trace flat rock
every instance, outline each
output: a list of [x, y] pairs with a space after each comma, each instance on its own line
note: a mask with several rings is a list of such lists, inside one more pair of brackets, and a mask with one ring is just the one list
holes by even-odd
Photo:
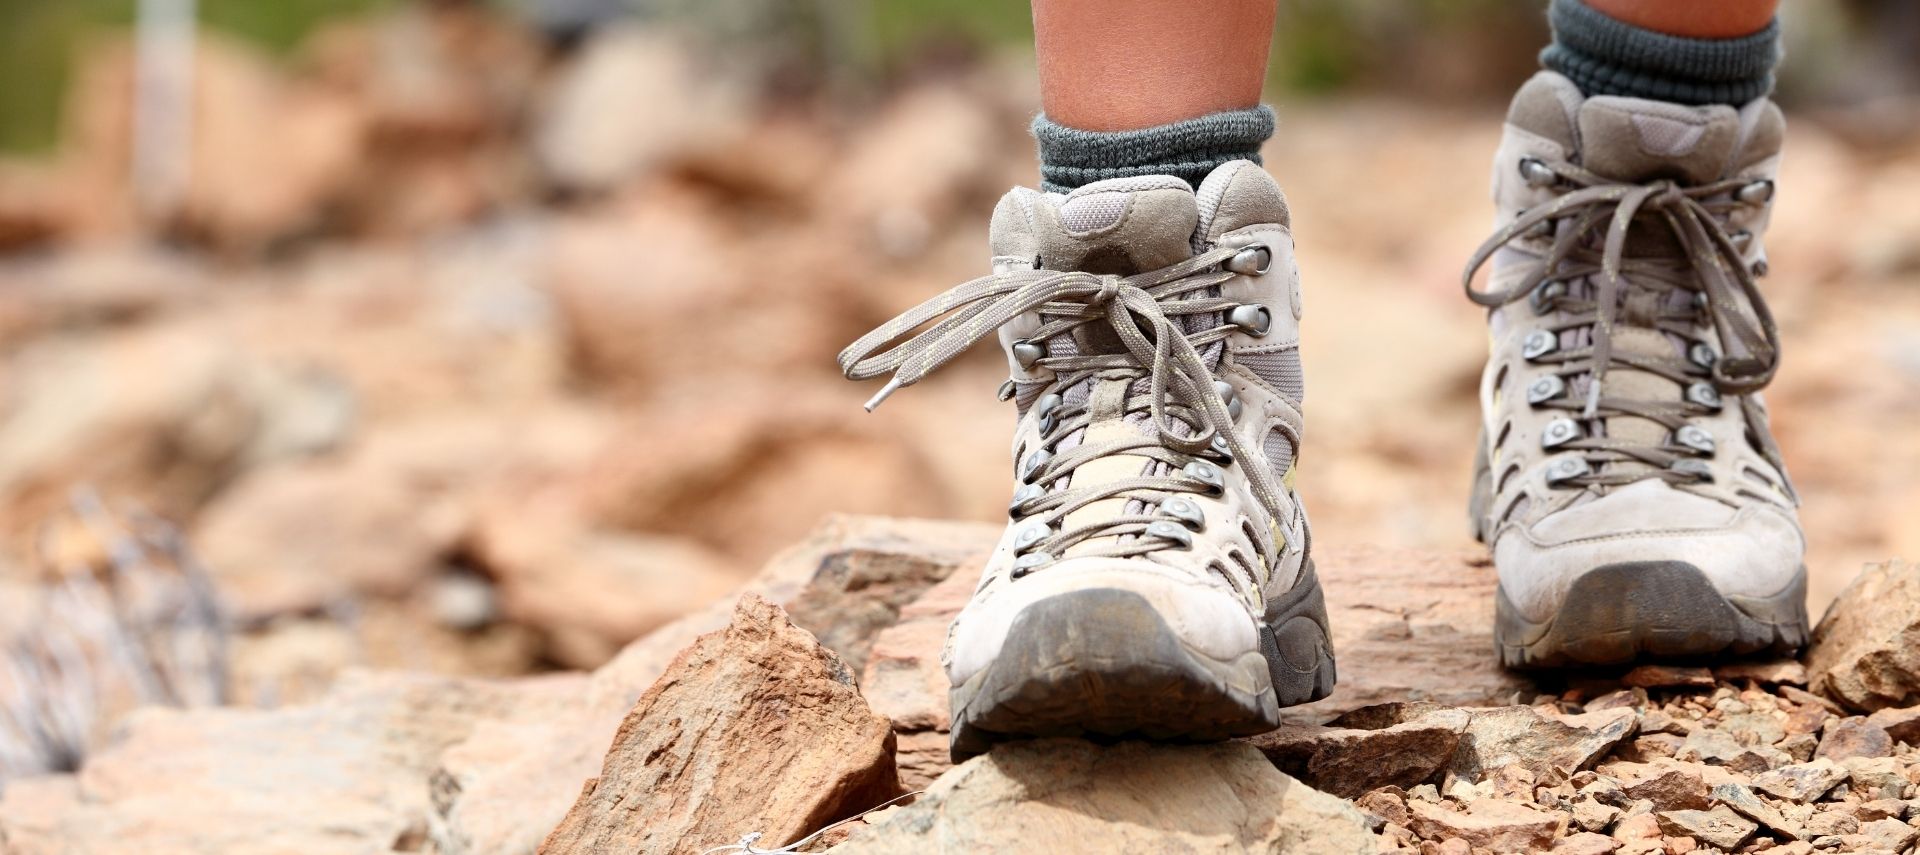
[[1808, 802], [1817, 800], [1849, 777], [1849, 770], [1831, 760], [1821, 758], [1807, 763], [1784, 766], [1756, 776], [1753, 780], [1753, 787], [1782, 799], [1797, 802]]
[[876, 813], [846, 841], [829, 850], [840, 855], [874, 855], [904, 852], [995, 852], [1230, 853], [1255, 852], [1312, 855], [1371, 855], [1379, 846], [1359, 811], [1347, 802], [1309, 788], [1277, 770], [1255, 748], [1238, 742], [1199, 746], [1158, 746], [1133, 742], [1105, 748], [1080, 741], [1055, 739], [1004, 744], [945, 773], [911, 805]]
[[1682, 688], [1703, 687], [1710, 688], [1716, 685], [1714, 673], [1705, 667], [1689, 667], [1651, 664], [1636, 667], [1621, 677], [1621, 683], [1630, 687], [1647, 688]]
[[[1522, 675], [1502, 669], [1493, 653], [1491, 602], [1496, 581], [1491, 567], [1469, 555], [1335, 545], [1315, 549], [1315, 564], [1325, 590], [1341, 677], [1331, 698], [1281, 711], [1287, 721], [1318, 725], [1353, 709], [1393, 702], [1430, 702], [1440, 707], [1511, 703], [1517, 696], [1531, 696], [1534, 683]], [[932, 748], [947, 731], [947, 683], [939, 658], [947, 627], [976, 587], [984, 562], [971, 562], [900, 610], [898, 622], [875, 636], [861, 683], [877, 709], [895, 719], [904, 746], [910, 733], [920, 735], [912, 742]], [[918, 751], [902, 760], [903, 783], [913, 788], [940, 776], [950, 765], [939, 750]], [[1376, 730], [1391, 725], [1344, 725]]]
[[1447, 805], [1416, 801], [1408, 804], [1412, 815], [1410, 828], [1421, 836], [1431, 839], [1453, 838], [1466, 841], [1473, 847], [1502, 852], [1529, 852], [1549, 849], [1555, 839], [1564, 833], [1567, 819], [1564, 814], [1537, 811], [1514, 803], [1492, 799], [1478, 799], [1469, 803], [1464, 811], [1452, 809]]
[[139, 710], [121, 722], [115, 743], [90, 758], [80, 773], [9, 781], [0, 809], [0, 848], [12, 855], [117, 855], [128, 852], [173, 853], [279, 852], [336, 855], [416, 849], [427, 834], [430, 796], [426, 781], [440, 754], [469, 735], [476, 722], [492, 717], [550, 715], [581, 689], [578, 677], [506, 684], [419, 675], [352, 672], [315, 704], [276, 710]]
[[1816, 757], [1840, 761], [1856, 757], [1873, 758], [1891, 756], [1893, 749], [1893, 739], [1887, 731], [1863, 718], [1856, 717], [1842, 720], [1828, 727], [1815, 752]]
[[589, 780], [571, 809], [540, 848], [549, 854], [624, 851], [695, 854], [729, 839], [713, 840], [715, 833], [753, 830], [782, 843], [893, 797], [898, 791], [891, 723], [869, 709], [844, 661], [789, 621], [783, 609], [753, 594], [742, 596], [726, 629], [703, 636], [677, 658], [622, 721], [598, 778]]
[[1278, 768], [1315, 788], [1347, 799], [1387, 785], [1409, 788], [1433, 779], [1451, 764], [1470, 716], [1462, 712], [1450, 717], [1439, 713], [1419, 721], [1373, 730], [1305, 725], [1286, 725], [1276, 731], [1246, 740], [1260, 749]]
[[1896, 561], [1867, 567], [1843, 590], [1814, 629], [1806, 656], [1810, 687], [1856, 710], [1865, 712], [1920, 703], [1920, 566]]
[[1760, 799], [1747, 787], [1733, 783], [1724, 783], [1714, 787], [1709, 795], [1713, 801], [1725, 805], [1740, 814], [1756, 822], [1773, 833], [1789, 840], [1800, 839], [1802, 831], [1787, 819], [1777, 810]]
[[1862, 825], [1858, 834], [1870, 849], [1891, 852], [1904, 852], [1920, 838], [1920, 830], [1896, 819], [1880, 819]]
[[1464, 713], [1469, 717], [1449, 770], [1458, 777], [1471, 781], [1482, 781], [1494, 770], [1515, 765], [1528, 769], [1542, 782], [1563, 780], [1575, 771], [1590, 767], [1633, 733], [1637, 717], [1631, 709], [1619, 708], [1577, 715], [1544, 714], [1536, 708], [1524, 706], [1454, 709], [1431, 703], [1414, 702], [1381, 704], [1350, 711], [1330, 723], [1336, 727], [1380, 729], [1402, 724], [1445, 720]]
[[1766, 661], [1742, 661], [1714, 667], [1711, 673], [1720, 681], [1729, 683], [1745, 680], [1751, 680], [1762, 684], [1806, 686], [1808, 677], [1806, 667], [1795, 659], [1779, 659]]
[[1684, 761], [1695, 761], [1753, 775], [1785, 764], [1793, 759], [1784, 752], [1769, 745], [1745, 743], [1734, 733], [1716, 728], [1697, 728], [1686, 737], [1677, 750], [1675, 757]]
[[1867, 723], [1886, 731], [1894, 741], [1920, 746], [1920, 706], [1878, 710], [1867, 717]]
[[1668, 835], [1690, 837], [1725, 851], [1732, 851], [1758, 830], [1757, 824], [1744, 818], [1723, 805], [1707, 810], [1682, 810], [1657, 812], [1655, 816], [1662, 831]]
[[1605, 855], [1614, 851], [1620, 847], [1621, 843], [1606, 835], [1588, 832], [1580, 832], [1555, 841], [1551, 850], [1554, 855]]
[[1668, 768], [1657, 770], [1649, 770], [1644, 776], [1620, 780], [1621, 789], [1629, 799], [1650, 801], [1657, 810], [1671, 810], [1706, 809], [1710, 805], [1708, 788], [1699, 771], [1683, 768]]

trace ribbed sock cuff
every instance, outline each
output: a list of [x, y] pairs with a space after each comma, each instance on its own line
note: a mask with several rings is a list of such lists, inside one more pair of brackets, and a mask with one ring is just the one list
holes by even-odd
[[1145, 129], [1109, 132], [1084, 131], [1057, 124], [1041, 115], [1035, 118], [1031, 128], [1038, 144], [1043, 192], [1065, 192], [1100, 180], [1151, 175], [1172, 175], [1197, 186], [1215, 167], [1234, 160], [1260, 161], [1259, 146], [1273, 135], [1276, 120], [1272, 109], [1263, 106], [1219, 113]]
[[1540, 55], [1542, 65], [1571, 79], [1585, 94], [1625, 96], [1689, 104], [1743, 104], [1770, 93], [1774, 82], [1774, 71], [1780, 57], [1780, 28], [1777, 20], [1753, 35], [1729, 39], [1696, 39], [1668, 35], [1621, 22], [1591, 8], [1579, 0], [1552, 0], [1549, 15], [1555, 39]]

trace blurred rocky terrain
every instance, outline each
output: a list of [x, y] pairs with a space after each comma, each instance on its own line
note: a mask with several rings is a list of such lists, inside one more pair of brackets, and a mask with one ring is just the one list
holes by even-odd
[[[702, 647], [713, 692], [748, 691], [753, 666], [856, 678], [812, 744], [778, 755], [800, 782], [775, 825], [743, 794], [787, 770], [726, 779], [737, 814], [695, 804], [713, 846], [758, 829], [774, 837], [858, 810], [883, 789], [924, 787], [947, 771], [936, 648], [984, 529], [840, 520], [809, 536], [829, 512], [990, 522], [1005, 515], [1008, 408], [993, 398], [1004, 367], [983, 350], [869, 417], [832, 363], [836, 350], [900, 309], [985, 270], [986, 211], [1006, 186], [1035, 180], [1025, 122], [1037, 104], [1025, 64], [984, 59], [913, 77], [852, 106], [784, 96], [667, 27], [612, 26], [563, 49], [473, 7], [442, 3], [326, 26], [283, 61], [209, 33], [195, 55], [193, 167], [179, 206], [159, 214], [133, 206], [128, 174], [132, 57], [124, 42], [95, 44], [77, 71], [58, 157], [0, 167], [0, 641], [48, 669], [0, 674], [0, 826], [23, 851], [107, 851], [136, 830], [152, 851], [530, 851], [574, 808], [560, 841], [615, 841], [579, 785], [608, 764], [601, 800], [646, 783], [639, 743], [606, 757], [620, 723], [681, 649], [731, 621], [743, 628]], [[1287, 103], [1265, 162], [1289, 192], [1308, 289], [1305, 343], [1312, 427], [1301, 475], [1338, 602], [1343, 694], [1300, 725], [1381, 703], [1520, 704], [1551, 720], [1632, 709], [1635, 723], [1575, 766], [1627, 786], [1603, 760], [1658, 765], [1660, 746], [1693, 733], [1647, 723], [1827, 709], [1761, 677], [1724, 677], [1607, 700], [1591, 686], [1537, 690], [1495, 669], [1484, 641], [1488, 582], [1467, 536], [1465, 501], [1483, 337], [1478, 314], [1459, 294], [1459, 264], [1490, 227], [1485, 172], [1498, 132], [1499, 107], [1367, 95]], [[1792, 127], [1764, 282], [1785, 335], [1786, 364], [1767, 399], [1804, 507], [1816, 615], [1868, 564], [1920, 553], [1920, 206], [1920, 141], [1808, 111]], [[219, 639], [221, 668], [197, 665], [166, 690], [95, 693], [55, 739], [26, 733], [22, 701], [73, 698], [87, 676], [201, 662], [179, 651], [67, 668], [41, 632], [77, 594], [83, 578], [166, 608], [155, 638]], [[1413, 849], [1455, 838], [1506, 852], [1461, 830], [1483, 785], [1536, 794], [1529, 811], [1571, 811], [1597, 779], [1530, 771], [1534, 788], [1441, 764], [1361, 807], [1306, 803]], [[1739, 846], [1843, 839], [1887, 818], [1885, 776], [1774, 807], [1797, 828], [1838, 810], [1861, 827], [1795, 836], [1749, 832]], [[1633, 806], [1613, 805], [1643, 840], [1710, 839], [1660, 812], [1727, 810], [1766, 826], [1726, 798]], [[1222, 793], [1278, 797], [1294, 784], [1238, 748], [1201, 765]], [[944, 805], [1004, 802], [1005, 771], [977, 773], [909, 808], [922, 834]], [[1028, 759], [1064, 785], [1152, 759], [1063, 754]], [[1372, 793], [1317, 777], [1313, 750], [1261, 747], [1282, 771], [1346, 799]], [[1242, 843], [1291, 839], [1262, 815], [1218, 815], [1215, 834]], [[1346, 731], [1461, 733], [1409, 713]], [[1796, 765], [1824, 724], [1767, 742]], [[1850, 705], [1895, 683], [1806, 687]], [[648, 709], [710, 708], [714, 694], [662, 695]], [[843, 725], [865, 706], [892, 723], [884, 733]], [[785, 609], [731, 609], [743, 585]], [[1899, 774], [1912, 770], [1911, 736], [1888, 743]], [[1374, 736], [1300, 737], [1377, 748]], [[781, 629], [789, 616], [831, 655]], [[1173, 845], [1142, 836], [1130, 852]]]

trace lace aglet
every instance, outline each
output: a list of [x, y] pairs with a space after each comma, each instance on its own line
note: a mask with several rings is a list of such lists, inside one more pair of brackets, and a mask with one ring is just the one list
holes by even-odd
[[890, 378], [886, 384], [871, 398], [864, 405], [864, 409], [868, 412], [874, 411], [882, 402], [896, 391], [903, 385], [897, 375]]
[[1590, 383], [1582, 416], [1583, 419], [1594, 419], [1597, 415], [1597, 409], [1600, 396], [1600, 382], [1596, 379]]

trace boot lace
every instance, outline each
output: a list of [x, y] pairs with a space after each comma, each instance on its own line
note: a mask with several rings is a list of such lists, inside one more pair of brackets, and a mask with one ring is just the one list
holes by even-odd
[[[1720, 411], [1723, 395], [1736, 395], [1766, 457], [1779, 460], [1751, 394], [1767, 385], [1777, 370], [1780, 347], [1777, 327], [1742, 256], [1743, 246], [1727, 231], [1726, 214], [1745, 203], [1737, 195], [1758, 182], [1735, 177], [1692, 187], [1664, 179], [1638, 184], [1616, 182], [1573, 164], [1527, 159], [1522, 168], [1559, 192], [1552, 202], [1525, 211], [1481, 245], [1468, 262], [1462, 282], [1467, 297], [1490, 310], [1530, 298], [1538, 314], [1558, 316], [1523, 353], [1532, 362], [1557, 366], [1542, 395], [1528, 394], [1533, 406], [1567, 411], [1569, 421], [1553, 450], [1580, 452], [1548, 480], [1563, 486], [1618, 486], [1651, 477], [1682, 485], [1711, 481], [1711, 471], [1699, 458], [1712, 455], [1712, 439], [1686, 420]], [[1523, 236], [1551, 232], [1553, 242], [1538, 262], [1509, 287], [1481, 292], [1473, 286], [1473, 276], [1497, 251]], [[1645, 401], [1607, 393], [1605, 379], [1616, 366], [1635, 369], [1669, 379], [1684, 388], [1683, 400]], [[1693, 343], [1684, 353], [1658, 356], [1614, 350], [1614, 337], [1622, 324], [1653, 329]], [[1669, 429], [1667, 443], [1654, 445], [1611, 438], [1592, 430], [1621, 415], [1646, 419]], [[1692, 337], [1705, 325], [1719, 344], [1718, 352]], [[1582, 347], [1560, 347], [1562, 333], [1585, 333]], [[1629, 255], [1629, 233], [1636, 235], [1635, 254]], [[1584, 397], [1574, 392], [1584, 382]]]
[[[1238, 328], [1225, 323], [1191, 334], [1184, 329], [1184, 318], [1230, 312], [1238, 304], [1211, 294], [1235, 274], [1223, 265], [1248, 247], [1219, 247], [1162, 269], [1127, 276], [1101, 275], [1073, 271], [1011, 270], [968, 281], [901, 314], [848, 346], [837, 358], [845, 377], [858, 381], [893, 374], [866, 406], [869, 411], [894, 392], [917, 382], [1008, 322], [1031, 311], [1043, 320], [1028, 340], [1042, 343], [1092, 325], [1109, 327], [1123, 347], [1115, 352], [1042, 355], [1033, 364], [1056, 372], [1038, 406], [1044, 407], [1041, 445], [1021, 461], [1023, 487], [1015, 496], [1009, 513], [1028, 522], [1015, 536], [1016, 574], [1094, 538], [1111, 538], [1111, 543], [1093, 544], [1076, 555], [1132, 556], [1191, 546], [1191, 531], [1202, 524], [1198, 508], [1179, 494], [1220, 495], [1226, 487], [1219, 466], [1260, 459], [1233, 427], [1233, 418], [1201, 349], [1223, 340]], [[1070, 486], [1073, 473], [1090, 461], [1124, 454], [1154, 462], [1139, 475], [1087, 486]], [[1282, 519], [1283, 487], [1264, 465], [1242, 467], [1254, 496], [1275, 520]], [[1141, 429], [1096, 439], [1085, 433], [1104, 406], [1110, 415], [1132, 416]], [[1067, 516], [1096, 502], [1125, 499], [1123, 512], [1056, 531]], [[1114, 401], [1058, 394], [1093, 381], [1126, 381], [1094, 386], [1126, 390]], [[1056, 453], [1065, 438], [1081, 434], [1080, 444]]]

